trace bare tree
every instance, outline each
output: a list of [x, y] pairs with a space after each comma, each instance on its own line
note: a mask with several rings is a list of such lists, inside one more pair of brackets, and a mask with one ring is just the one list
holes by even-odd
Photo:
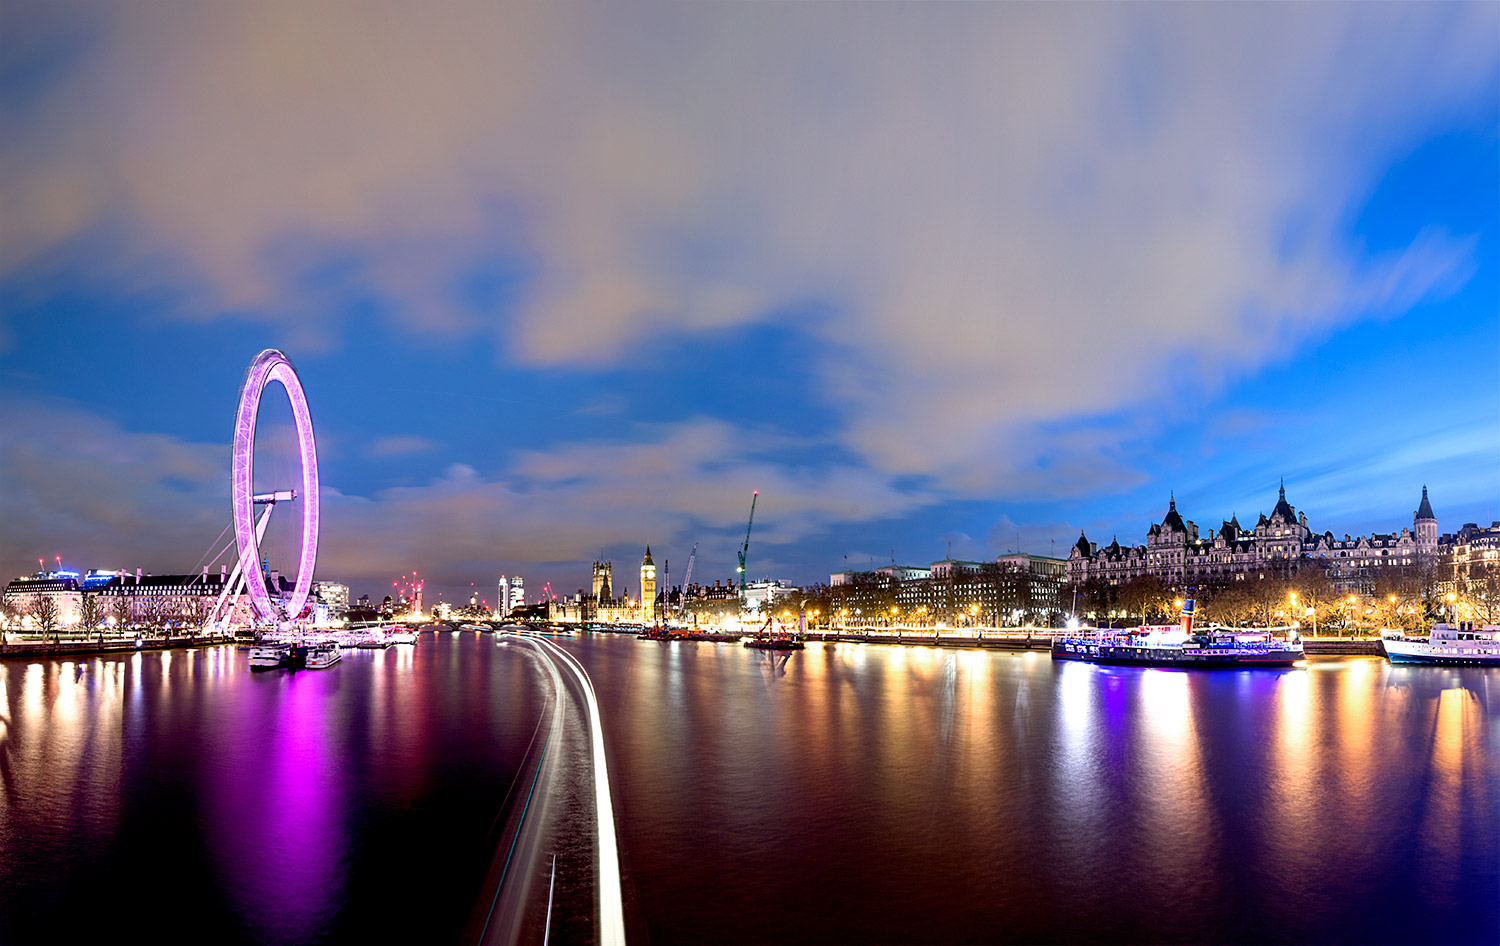
[[123, 633], [126, 628], [135, 621], [136, 609], [133, 596], [122, 594], [113, 600], [111, 609], [119, 627]]
[[1258, 605], [1257, 595], [1242, 581], [1231, 581], [1208, 593], [1199, 612], [1204, 619], [1232, 626], [1247, 624], [1254, 619]]
[[1173, 600], [1172, 594], [1155, 578], [1147, 576], [1134, 578], [1119, 588], [1118, 603], [1127, 615], [1140, 615], [1143, 625], [1151, 616], [1164, 617]]
[[1464, 609], [1478, 624], [1500, 624], [1500, 563], [1489, 562], [1481, 565], [1471, 565], [1463, 576], [1459, 586], [1459, 595], [1466, 605]]
[[1340, 596], [1338, 590], [1322, 568], [1314, 567], [1301, 570], [1292, 584], [1292, 592], [1298, 596], [1295, 605], [1291, 610], [1295, 619], [1302, 621], [1310, 621], [1314, 629], [1320, 630], [1330, 622], [1338, 605]]
[[32, 617], [41, 629], [43, 642], [45, 642], [48, 634], [52, 632], [57, 628], [59, 619], [59, 608], [57, 600], [54, 596], [47, 594], [37, 594], [32, 602], [29, 611]]
[[189, 595], [184, 604], [183, 613], [194, 633], [201, 631], [208, 620], [212, 609], [213, 599], [206, 595]]
[[[102, 606], [96, 594], [85, 593], [81, 598], [79, 625], [86, 633], [102, 626], [104, 616]], [[100, 634], [100, 641], [102, 645], [102, 628]]]
[[149, 628], [159, 631], [162, 622], [167, 612], [166, 603], [158, 596], [153, 595], [148, 597], [140, 604], [139, 609], [142, 620]]

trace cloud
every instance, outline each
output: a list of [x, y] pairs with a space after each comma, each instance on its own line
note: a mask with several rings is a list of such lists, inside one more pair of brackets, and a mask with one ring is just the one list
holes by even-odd
[[439, 443], [429, 438], [409, 435], [398, 435], [378, 438], [366, 445], [363, 452], [369, 458], [385, 458], [407, 456], [429, 452], [439, 447]]
[[3, 412], [7, 422], [0, 426], [0, 506], [0, 565], [17, 575], [39, 557], [49, 560], [56, 554], [73, 567], [141, 567], [154, 572], [190, 570], [230, 520], [228, 445], [192, 443], [161, 434], [127, 431], [92, 414], [58, 403], [5, 401]]
[[[932, 491], [897, 489], [889, 479], [849, 465], [793, 472], [762, 457], [785, 445], [784, 437], [746, 437], [719, 421], [698, 420], [651, 429], [637, 443], [585, 442], [552, 452], [526, 452], [498, 475], [487, 476], [464, 464], [452, 464], [425, 484], [383, 489], [370, 496], [349, 494], [325, 478], [321, 490], [318, 577], [379, 584], [416, 567], [437, 586], [460, 587], [504, 562], [540, 566], [586, 561], [603, 546], [704, 542], [698, 559], [702, 575], [726, 575], [742, 531], [752, 489], [759, 489], [756, 547], [797, 559], [798, 544], [838, 523], [872, 521], [910, 513], [943, 498]], [[0, 521], [0, 567], [19, 574], [37, 558], [61, 554], [67, 563], [84, 567], [139, 567], [158, 573], [190, 571], [230, 521], [228, 445], [195, 444], [162, 434], [130, 431], [67, 403], [0, 404], [10, 422], [0, 427]]]
[[[326, 341], [341, 300], [376, 300], [391, 321], [430, 333], [504, 335], [510, 354], [532, 365], [609, 366], [637, 356], [643, 337], [784, 320], [810, 299], [826, 314], [801, 325], [818, 343], [820, 384], [844, 420], [841, 443], [879, 473], [920, 476], [967, 495], [1089, 488], [1089, 453], [1119, 445], [1120, 431], [1103, 425], [1056, 434], [1058, 425], [1131, 407], [1166, 409], [1187, 390], [1211, 390], [1353, 320], [1452, 291], [1473, 267], [1469, 237], [1425, 232], [1391, 257], [1365, 257], [1341, 235], [1386, 160], [1473, 104], [1495, 80], [1497, 8], [1483, 4], [1107, 6], [553, 5], [450, 8], [440, 17], [406, 4], [263, 4], [73, 11], [5, 32], [58, 52], [58, 77], [6, 106], [10, 133], [0, 149], [0, 273], [60, 266], [70, 243], [111, 233], [114, 256], [90, 255], [92, 275], [182, 289], [184, 314], [267, 317]], [[497, 254], [527, 261], [521, 304], [480, 316], [448, 301], [462, 268]]]

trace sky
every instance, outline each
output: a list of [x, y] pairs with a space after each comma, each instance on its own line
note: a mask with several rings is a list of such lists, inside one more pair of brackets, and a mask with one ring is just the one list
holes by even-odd
[[502, 572], [566, 593], [588, 585], [590, 562], [603, 553], [628, 589], [646, 543], [677, 582], [696, 542], [696, 579], [731, 578], [753, 490], [759, 490], [748, 571], [805, 585], [847, 568], [1026, 552], [1064, 555], [1078, 537], [1140, 543], [1171, 497], [1203, 529], [1271, 510], [1279, 482], [1316, 531], [1357, 534], [1408, 527], [1425, 483], [1443, 531], [1500, 518], [1500, 12], [1496, 4], [454, 4], [224, 3], [198, 5], [10, 3], [0, 13], [0, 570], [19, 575], [56, 556], [73, 566], [193, 571], [229, 520], [229, 449], [238, 390], [249, 361], [265, 347], [284, 350], [303, 379], [319, 442], [322, 526], [316, 575], [376, 596], [414, 568], [447, 600], [493, 592]]

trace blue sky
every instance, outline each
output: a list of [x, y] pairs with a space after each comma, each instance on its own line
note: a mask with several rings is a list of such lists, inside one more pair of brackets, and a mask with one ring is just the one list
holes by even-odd
[[1139, 542], [1172, 493], [1201, 528], [1270, 510], [1279, 479], [1316, 529], [1355, 533], [1405, 526], [1426, 483], [1443, 530], [1500, 517], [1500, 13], [1494, 5], [744, 5], [542, 6], [423, 15], [408, 5], [218, 5], [200, 10], [20, 4], [0, 20], [0, 439], [0, 566], [13, 575], [56, 553], [78, 566], [189, 569], [227, 522], [229, 419], [245, 365], [263, 347], [283, 348], [300, 368], [320, 438], [325, 524], [318, 574], [372, 593], [414, 567], [450, 596], [508, 573], [574, 590], [600, 548], [630, 573], [646, 541], [679, 572], [697, 541], [700, 577], [729, 577], [752, 489], [761, 489], [751, 571], [808, 583], [848, 565], [1068, 549], [1078, 534]]

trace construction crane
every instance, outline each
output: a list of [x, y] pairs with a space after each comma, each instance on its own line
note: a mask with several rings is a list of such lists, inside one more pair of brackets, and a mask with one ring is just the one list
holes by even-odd
[[740, 576], [740, 598], [744, 600], [745, 583], [748, 578], [746, 567], [746, 559], [753, 521], [755, 507], [758, 496], [758, 489], [752, 493], [752, 501], [744, 543], [738, 553], [738, 566], [737, 570]]
[[679, 623], [686, 623], [687, 613], [688, 590], [694, 566], [698, 544], [695, 543], [690, 554], [683, 579], [682, 592], [680, 598]]

